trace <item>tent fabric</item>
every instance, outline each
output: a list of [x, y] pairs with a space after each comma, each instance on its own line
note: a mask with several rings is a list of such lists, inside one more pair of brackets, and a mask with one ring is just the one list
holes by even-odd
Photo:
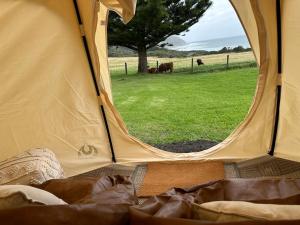
[[299, 117], [300, 113], [299, 98], [300, 100], [300, 91], [297, 85], [300, 85], [299, 70], [299, 54], [300, 41], [299, 37], [300, 27], [299, 22], [300, 16], [297, 10], [300, 6], [300, 2], [296, 0], [289, 1], [282, 1], [283, 5], [282, 10], [282, 58], [283, 62], [282, 67], [282, 89], [278, 136], [277, 137], [277, 143], [275, 151], [276, 156], [299, 161], [300, 159], [300, 155], [299, 151], [300, 141], [299, 131], [300, 123]]
[[260, 49], [258, 33], [258, 29], [257, 22], [255, 18], [255, 15], [252, 9], [251, 2], [252, 1], [246, 0], [231, 0], [231, 3], [234, 8], [238, 14], [237, 14], [239, 18], [242, 23], [244, 30], [248, 38], [248, 40], [250, 44], [258, 64], [260, 63]]
[[99, 71], [101, 75], [99, 76], [100, 82], [100, 86], [101, 86], [103, 90], [105, 90], [108, 95], [110, 102], [113, 102], [112, 95], [111, 81], [109, 73], [108, 56], [107, 35], [107, 23], [109, 11], [107, 7], [105, 7], [101, 2], [100, 4], [100, 8], [98, 14], [98, 18], [97, 27], [95, 35], [96, 35], [95, 40], [97, 40], [96, 43], [97, 53], [99, 61], [99, 66], [98, 71]]
[[[0, 92], [0, 161], [31, 148], [46, 147], [54, 151], [63, 166], [67, 176], [71, 176], [104, 166], [112, 163], [112, 152], [114, 152], [117, 163], [124, 164], [154, 161], [191, 160], [241, 160], [266, 155], [270, 149], [273, 137], [276, 103], [276, 87], [278, 83], [277, 54], [276, 0], [261, 1], [257, 0], [235, 0], [231, 1], [245, 29], [259, 65], [259, 74], [255, 98], [246, 118], [226, 140], [208, 150], [196, 153], [171, 153], [153, 147], [130, 135], [121, 117], [113, 104], [112, 90], [107, 59], [107, 30], [109, 10], [116, 10], [126, 23], [133, 17], [135, 8], [134, 0], [16, 0], [0, 0], [0, 57], [1, 61]], [[297, 24], [298, 15], [296, 10], [300, 3], [296, 0], [281, 1], [282, 9], [283, 48], [282, 103], [280, 110], [279, 127], [275, 151], [275, 155], [295, 160], [300, 160], [297, 150], [299, 142], [298, 133], [299, 113], [297, 84], [300, 80], [297, 75], [297, 47], [299, 42], [297, 33], [300, 28]], [[86, 49], [82, 38], [86, 38], [87, 44]], [[93, 81], [92, 74], [94, 70], [96, 85]], [[101, 95], [97, 96], [96, 88], [100, 90]], [[78, 14], [76, 10], [76, 3], [78, 7]], [[89, 64], [88, 53], [91, 59]]]
[[102, 0], [101, 2], [105, 7], [106, 5], [107, 9], [112, 10], [119, 14], [122, 18], [125, 23], [129, 22], [133, 17], [135, 13], [136, 1], [137, 0]]
[[0, 95], [0, 137], [1, 161], [29, 149], [45, 146], [54, 151], [64, 168], [66, 175], [71, 175], [94, 169], [111, 163], [111, 153], [105, 129], [98, 105], [98, 101], [82, 41], [81, 36], [72, 1], [40, 0], [0, 0], [0, 24], [1, 28], [0, 43], [1, 74], [0, 79], [1, 86]]

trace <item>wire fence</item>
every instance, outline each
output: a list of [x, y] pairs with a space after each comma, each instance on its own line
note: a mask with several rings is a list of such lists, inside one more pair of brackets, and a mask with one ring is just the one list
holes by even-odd
[[[229, 69], [249, 67], [255, 67], [257, 66], [252, 52], [248, 52], [244, 53], [237, 53], [227, 54], [209, 55], [196, 57], [176, 58], [158, 58], [148, 57], [148, 67], [158, 69], [159, 65], [163, 63], [173, 62], [173, 73], [185, 72], [190, 73], [196, 73], [207, 72], [220, 71]], [[110, 71], [112, 75], [128, 75], [137, 73], [138, 66], [138, 62], [136, 57], [128, 57], [124, 58], [110, 58], [109, 63]], [[204, 64], [198, 65], [197, 60], [200, 59]]]

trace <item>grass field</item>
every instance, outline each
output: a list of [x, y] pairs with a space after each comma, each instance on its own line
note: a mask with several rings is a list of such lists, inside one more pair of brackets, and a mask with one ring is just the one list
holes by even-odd
[[258, 72], [256, 68], [244, 68], [220, 72], [208, 73], [195, 73], [191, 74], [185, 73], [162, 74], [132, 75], [128, 76], [124, 79], [119, 75], [112, 76], [114, 103], [124, 119], [131, 134], [136, 136], [148, 143], [153, 144], [170, 143], [184, 141], [191, 141], [203, 139], [220, 141], [227, 137], [232, 131], [244, 118], [251, 104], [255, 90], [257, 77]]
[[[198, 56], [200, 57], [194, 57], [194, 71], [198, 71], [205, 72], [211, 71], [212, 69], [217, 70], [218, 68], [223, 69], [226, 67], [227, 59], [227, 55], [229, 55], [229, 66], [234, 67], [239, 66], [243, 67], [243, 64], [255, 63], [254, 56], [252, 52], [243, 52], [241, 53], [232, 53]], [[117, 57], [113, 58], [109, 58], [109, 64], [112, 75], [125, 75], [125, 61], [127, 64], [128, 70], [128, 74], [135, 74], [137, 71], [137, 65], [138, 61], [137, 57]], [[174, 71], [177, 72], [191, 71], [192, 57], [178, 58], [166, 58], [148, 57], [148, 65], [151, 67], [156, 67], [157, 60], [160, 63], [170, 62], [174, 62]], [[198, 67], [196, 64], [196, 58], [201, 58], [205, 64], [203, 67], [203, 65]]]

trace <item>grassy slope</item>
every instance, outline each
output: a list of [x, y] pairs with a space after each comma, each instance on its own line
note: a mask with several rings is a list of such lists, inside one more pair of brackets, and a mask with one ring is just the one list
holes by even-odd
[[113, 88], [114, 102], [124, 119], [131, 133], [146, 142], [154, 144], [204, 139], [213, 140], [222, 140], [227, 137], [236, 126], [242, 121], [246, 114], [252, 101], [255, 90], [257, 75], [257, 68], [246, 68], [214, 73], [188, 74], [184, 73], [180, 73], [164, 75], [157, 74], [151, 75], [132, 75], [123, 80], [118, 76], [112, 76]]

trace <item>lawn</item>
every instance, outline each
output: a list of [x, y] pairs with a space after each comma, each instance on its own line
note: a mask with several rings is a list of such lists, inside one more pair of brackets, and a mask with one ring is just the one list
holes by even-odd
[[250, 107], [255, 90], [258, 71], [256, 68], [244, 68], [220, 72], [208, 73], [195, 73], [191, 74], [185, 73], [161, 74], [131, 75], [123, 79], [124, 76], [112, 76], [114, 103], [125, 121], [130, 133], [150, 144], [157, 144], [199, 140], [203, 139], [208, 140], [220, 141], [227, 137], [238, 124], [242, 121]]

